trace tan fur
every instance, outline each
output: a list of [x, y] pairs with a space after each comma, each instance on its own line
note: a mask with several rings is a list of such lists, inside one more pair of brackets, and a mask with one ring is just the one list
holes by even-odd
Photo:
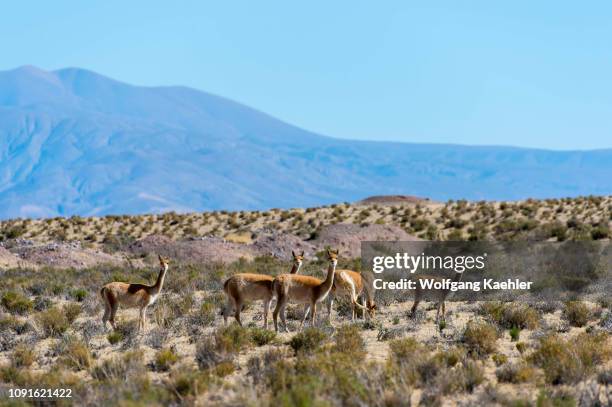
[[154, 303], [158, 297], [163, 287], [166, 273], [168, 268], [169, 260], [159, 256], [160, 266], [160, 271], [156, 283], [151, 286], [140, 284], [134, 284], [122, 282], [112, 282], [107, 284], [101, 288], [100, 294], [104, 304], [105, 310], [102, 320], [105, 327], [108, 320], [114, 330], [116, 329], [115, 320], [116, 313], [120, 305], [126, 308], [134, 308], [136, 307], [140, 309], [139, 324], [139, 330], [144, 330], [146, 322], [146, 313], [147, 307]]
[[[223, 289], [227, 299], [227, 303], [222, 312], [224, 319], [224, 324], [227, 324], [227, 319], [231, 310], [234, 309], [234, 316], [239, 325], [242, 326], [240, 316], [242, 308], [247, 301], [263, 300], [264, 304], [264, 328], [267, 329], [268, 323], [269, 306], [273, 296], [272, 283], [274, 278], [272, 276], [252, 273], [239, 273], [228, 278], [224, 283]], [[298, 272], [303, 262], [304, 256], [304, 251], [299, 255], [292, 251], [293, 261], [291, 272], [293, 275]]]
[[[418, 280], [415, 291], [415, 297], [412, 309], [411, 310], [411, 316], [415, 318], [420, 301], [424, 298], [435, 302], [437, 311], [435, 322], [437, 325], [439, 322], [440, 311], [442, 311], [442, 320], [445, 320], [445, 300], [450, 294], [450, 289], [422, 289]], [[416, 280], [427, 279], [432, 279], [438, 281], [444, 280], [444, 278], [437, 276], [419, 275]], [[451, 281], [457, 282], [461, 280], [463, 273], [456, 273]]]
[[[370, 317], [374, 316], [376, 306], [372, 296], [371, 289], [366, 286], [366, 282], [362, 274], [351, 270], [336, 270], [333, 287], [327, 301], [328, 319], [331, 323], [331, 310], [335, 297], [339, 295], [349, 295], [352, 305], [352, 321], [354, 321], [357, 308], [362, 310], [364, 318], [366, 309]], [[364, 306], [358, 302], [359, 295], [365, 297]]]
[[[287, 327], [285, 317], [285, 308], [288, 301], [309, 304], [312, 311], [311, 322], [313, 326], [316, 316], [316, 304], [325, 299], [331, 290], [333, 283], [337, 261], [338, 251], [327, 251], [329, 263], [326, 279], [323, 281], [315, 277], [290, 274], [283, 274], [276, 277], [273, 282], [273, 291], [277, 298], [277, 304], [273, 314], [275, 329], [278, 332], [278, 316], [280, 312], [282, 324], [287, 332]], [[305, 312], [300, 328], [302, 328], [307, 315]]]

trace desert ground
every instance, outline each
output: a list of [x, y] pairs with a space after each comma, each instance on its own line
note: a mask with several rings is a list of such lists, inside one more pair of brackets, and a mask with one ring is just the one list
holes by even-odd
[[[434, 303], [424, 302], [415, 316], [409, 315], [412, 299], [401, 296], [377, 295], [375, 316], [351, 320], [350, 300], [338, 297], [329, 322], [321, 305], [317, 325], [298, 331], [304, 307], [292, 303], [287, 310], [289, 333], [263, 329], [262, 302], [247, 303], [240, 327], [230, 318], [226, 327], [219, 311], [224, 306], [223, 281], [233, 274], [245, 272], [275, 275], [290, 272], [292, 250], [306, 253], [301, 273], [324, 279], [327, 267], [326, 247], [339, 249], [339, 268], [361, 271], [360, 242], [368, 240], [532, 240], [537, 241], [610, 240], [612, 217], [612, 197], [589, 197], [511, 202], [437, 202], [411, 197], [395, 196], [306, 209], [149, 215], [6, 220], [0, 223], [0, 405], [43, 404], [43, 401], [8, 399], [8, 388], [71, 388], [71, 399], [54, 399], [58, 405], [354, 406], [469, 405], [532, 406], [612, 406], [612, 302], [609, 296], [565, 302], [446, 302], [446, 321], [436, 324]], [[119, 308], [117, 330], [102, 326], [101, 286], [112, 281], [152, 284], [159, 273], [158, 254], [171, 259], [161, 297], [149, 308], [147, 326], [138, 332], [138, 310]]]

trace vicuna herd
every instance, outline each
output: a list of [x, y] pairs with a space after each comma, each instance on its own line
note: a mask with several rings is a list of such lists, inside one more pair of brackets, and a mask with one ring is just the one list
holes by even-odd
[[[317, 305], [327, 300], [327, 318], [331, 324], [331, 310], [336, 296], [348, 296], [351, 302], [353, 320], [358, 309], [362, 311], [363, 317], [367, 313], [371, 319], [376, 311], [372, 285], [366, 281], [362, 274], [351, 270], [337, 269], [338, 251], [327, 249], [328, 266], [325, 280], [298, 274], [304, 262], [304, 251], [298, 254], [292, 251], [292, 267], [289, 273], [275, 276], [251, 273], [239, 273], [228, 278], [222, 286], [227, 302], [221, 313], [225, 323], [232, 312], [235, 319], [242, 326], [241, 315], [244, 305], [248, 302], [259, 300], [263, 301], [264, 328], [268, 329], [268, 316], [271, 302], [276, 297], [276, 304], [273, 314], [275, 331], [279, 330], [278, 321], [279, 314], [284, 330], [288, 332], [285, 316], [287, 303], [305, 304], [304, 315], [300, 325], [300, 331], [309, 315], [311, 326], [315, 325], [317, 313]], [[100, 292], [104, 305], [104, 314], [102, 320], [105, 327], [108, 321], [115, 330], [115, 316], [120, 305], [125, 308], [140, 308], [139, 330], [145, 330], [147, 307], [154, 303], [162, 290], [170, 260], [159, 255], [160, 269], [156, 284], [150, 285], [112, 282], [102, 287]], [[436, 316], [437, 321], [441, 307], [444, 319], [444, 301], [449, 292], [442, 291], [434, 294], [438, 312]], [[415, 301], [412, 310], [413, 316], [424, 293], [417, 289]], [[360, 296], [364, 297], [363, 304], [358, 301]], [[456, 279], [462, 277], [457, 274]]]

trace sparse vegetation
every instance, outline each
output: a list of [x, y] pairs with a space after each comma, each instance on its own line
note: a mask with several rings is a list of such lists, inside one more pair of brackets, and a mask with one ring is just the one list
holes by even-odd
[[[405, 316], [412, 302], [410, 298], [376, 296], [380, 310], [372, 320], [350, 324], [351, 302], [339, 297], [333, 309], [333, 327], [324, 322], [325, 310], [317, 327], [296, 331], [303, 307], [292, 303], [288, 309], [290, 334], [264, 330], [260, 303], [245, 303], [242, 328], [232, 321], [224, 328], [219, 311], [226, 301], [220, 289], [226, 276], [244, 272], [275, 274], [288, 272], [291, 265], [281, 257], [287, 248], [274, 245], [296, 236], [306, 249], [306, 261], [299, 274], [324, 277], [324, 256], [316, 256], [328, 238], [328, 224], [353, 223], [365, 234], [375, 227], [396, 228], [425, 239], [455, 240], [576, 240], [609, 239], [612, 200], [585, 198], [500, 203], [460, 201], [401, 205], [338, 205], [309, 209], [203, 213], [7, 221], [0, 223], [3, 245], [9, 251], [23, 239], [54, 248], [47, 253], [60, 263], [49, 266], [26, 253], [21, 260], [37, 266], [37, 271], [26, 266], [0, 270], [0, 387], [65, 386], [75, 389], [75, 405], [200, 405], [213, 401], [220, 405], [373, 405], [405, 405], [418, 389], [421, 405], [481, 404], [518, 405], [561, 405], [587, 399], [585, 383], [610, 385], [610, 307], [608, 298], [569, 301], [513, 302], [447, 302], [448, 318], [435, 327], [435, 307], [426, 300], [415, 320]], [[110, 281], [153, 282], [157, 276], [156, 263], [158, 252], [173, 259], [164, 294], [148, 309], [148, 326], [142, 333], [137, 330], [138, 311], [121, 310], [115, 331], [102, 328], [99, 288]], [[71, 252], [92, 250], [110, 257], [116, 263], [64, 263]], [[241, 249], [265, 242], [271, 227], [278, 234], [271, 251], [280, 258]], [[341, 256], [341, 268], [357, 269], [361, 262]], [[227, 261], [205, 258], [223, 248]], [[570, 385], [572, 392], [563, 394], [564, 384]], [[235, 386], [245, 381], [248, 391]], [[214, 251], [205, 245], [214, 240]]]

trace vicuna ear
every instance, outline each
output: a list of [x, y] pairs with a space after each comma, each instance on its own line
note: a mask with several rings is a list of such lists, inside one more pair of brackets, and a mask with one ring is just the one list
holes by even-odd
[[303, 251], [305, 250], [302, 250], [301, 255], [303, 257], [305, 252]]
[[292, 250], [292, 252], [291, 252], [293, 257], [295, 258], [296, 256], [295, 252]]
[[163, 259], [161, 255], [159, 254], [158, 253], [158, 258], [160, 262], [163, 262]]

